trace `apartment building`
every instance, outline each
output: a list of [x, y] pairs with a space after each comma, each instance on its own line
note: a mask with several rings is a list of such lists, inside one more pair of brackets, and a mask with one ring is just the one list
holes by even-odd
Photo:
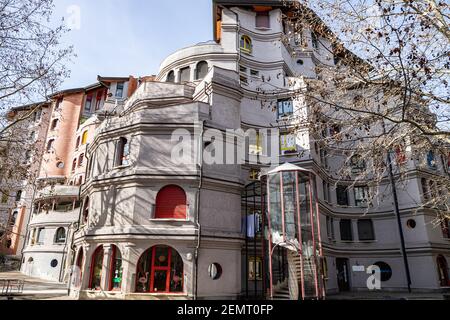
[[[392, 196], [383, 198], [377, 207], [367, 208], [367, 186], [350, 187], [352, 182], [338, 183], [335, 173], [343, 164], [343, 155], [322, 148], [307, 127], [291, 131], [308, 110], [307, 102], [293, 98], [294, 84], [317, 78], [316, 65], [334, 67], [335, 61], [329, 41], [305, 27], [301, 39], [287, 45], [283, 40], [287, 26], [282, 22], [287, 9], [278, 1], [236, 1], [214, 0], [214, 40], [178, 50], [162, 61], [157, 77], [135, 78], [98, 77], [97, 82], [87, 87], [62, 91], [51, 97], [35, 194], [31, 197], [32, 211], [28, 225], [21, 271], [29, 275], [70, 283], [72, 296], [82, 299], [160, 299], [321, 298], [326, 295], [353, 290], [367, 290], [368, 268], [376, 265], [381, 271], [381, 290], [407, 290], [405, 266]], [[434, 189], [433, 176], [449, 176], [448, 159], [438, 159], [433, 153], [416, 158], [407, 154], [408, 182], [397, 188], [401, 219], [413, 289], [420, 291], [441, 291], [449, 288], [450, 235], [448, 223], [438, 226], [432, 224], [437, 212], [431, 208], [416, 210]], [[270, 176], [286, 172], [303, 179], [293, 187], [300, 196], [302, 212], [308, 212], [313, 219], [303, 225], [297, 219], [297, 229], [310, 229], [312, 236], [309, 240], [294, 236], [290, 243], [281, 241], [270, 218], [277, 216], [268, 210], [276, 202], [271, 196]], [[262, 131], [275, 129], [279, 144], [274, 155], [261, 138]], [[233, 159], [239, 159], [239, 147], [245, 147], [245, 161], [222, 164], [210, 160], [224, 158], [227, 150], [232, 150]], [[278, 167], [260, 160], [273, 156], [284, 166]], [[223, 156], [221, 152], [220, 136], [231, 130], [232, 139], [223, 141]], [[362, 162], [354, 161], [355, 170], [359, 170]], [[271, 94], [278, 87], [282, 93]], [[250, 161], [256, 156], [260, 161]]]
[[[3, 143], [2, 147], [4, 152], [2, 156], [8, 157], [7, 161], [3, 162], [2, 171], [3, 175], [0, 182], [2, 193], [0, 204], [0, 225], [1, 243], [0, 252], [8, 256], [20, 258], [25, 240], [27, 225], [32, 209], [32, 201], [35, 190], [35, 184], [42, 157], [50, 115], [48, 103], [43, 102], [14, 108], [6, 115], [11, 126], [5, 133], [5, 139], [11, 143]], [[4, 170], [10, 170], [9, 174]]]
[[137, 86], [138, 80], [133, 77], [115, 78], [107, 78], [98, 76], [97, 83], [86, 87], [71, 89], [58, 92], [50, 97], [49, 125], [45, 137], [42, 159], [36, 184], [36, 192], [32, 200], [33, 211], [28, 224], [28, 229], [21, 267], [21, 271], [28, 275], [61, 282], [67, 281], [67, 272], [72, 262], [66, 258], [70, 252], [72, 235], [79, 225], [81, 206], [79, 195], [80, 187], [84, 182], [88, 159], [86, 153], [88, 145], [93, 141], [96, 129], [102, 120], [120, 110], [126, 100]]

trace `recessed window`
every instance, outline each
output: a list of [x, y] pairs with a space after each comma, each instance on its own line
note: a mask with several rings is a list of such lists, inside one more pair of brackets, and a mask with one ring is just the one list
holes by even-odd
[[444, 239], [450, 239], [450, 219], [446, 218], [444, 218], [441, 223], [441, 227]]
[[53, 151], [55, 141], [54, 139], [50, 139], [47, 144], [46, 150], [48, 151], [46, 152], [50, 152]]
[[122, 256], [120, 251], [119, 248], [114, 245], [112, 247], [111, 267], [110, 274], [110, 281], [109, 290], [112, 291], [120, 291], [122, 283], [123, 268], [122, 265]]
[[270, 18], [269, 11], [259, 11], [261, 12], [256, 12], [256, 28], [270, 28]]
[[86, 145], [88, 140], [88, 131], [84, 131], [82, 135], [81, 143], [82, 145]]
[[356, 155], [352, 157], [350, 161], [351, 163], [352, 172], [355, 173], [359, 173], [366, 169], [366, 165], [365, 161], [360, 155]]
[[174, 83], [175, 81], [175, 73], [174, 71], [170, 71], [167, 76], [166, 81], [167, 82]]
[[300, 60], [297, 60], [297, 64], [300, 65], [304, 65], [304, 61], [302, 59], [298, 59]]
[[80, 168], [83, 164], [84, 160], [84, 154], [80, 154], [78, 161], [78, 165]]
[[89, 284], [89, 289], [94, 290], [101, 290], [101, 278], [103, 263], [104, 253], [103, 246], [99, 246], [95, 251], [92, 257], [91, 264], [91, 276]]
[[140, 258], [137, 265], [136, 282], [135, 291], [139, 293], [182, 293], [184, 285], [184, 266], [182, 258], [176, 250], [167, 246], [155, 246], [144, 253]]
[[294, 134], [281, 134], [280, 137], [280, 147], [281, 155], [287, 155], [296, 154], [297, 152], [297, 148], [296, 135]]
[[55, 243], [62, 244], [66, 242], [66, 232], [65, 228], [61, 227], [62, 228], [58, 228], [55, 235]]
[[61, 162], [61, 161], [56, 164], [58, 165], [56, 165], [58, 169], [63, 169], [65, 166], [64, 162]]
[[282, 100], [278, 100], [277, 103], [277, 113], [278, 119], [283, 119], [281, 118], [292, 116], [294, 112], [293, 105], [293, 101], [290, 99], [284, 99]]
[[341, 240], [344, 241], [353, 241], [352, 225], [352, 221], [348, 219], [342, 219], [340, 222], [340, 226]]
[[72, 166], [72, 170], [71, 170], [73, 174], [75, 172], [77, 165], [77, 159], [73, 159]]
[[52, 122], [51, 126], [51, 130], [55, 130], [58, 125], [59, 120], [58, 119], [54, 119]]
[[155, 219], [178, 219], [185, 220], [187, 217], [187, 199], [185, 191], [180, 187], [174, 185], [170, 185], [163, 188], [158, 192], [156, 199], [156, 206]]
[[377, 262], [373, 264], [377, 266], [380, 268], [381, 280], [383, 282], [389, 281], [392, 277], [393, 271], [392, 273], [392, 269], [387, 263], [383, 262]]
[[58, 265], [58, 260], [54, 259], [53, 259], [50, 264], [52, 268], [56, 268]]
[[19, 190], [18, 192], [17, 190], [16, 197], [15, 201], [18, 202], [22, 199], [22, 190]]
[[88, 221], [89, 215], [90, 201], [89, 197], [87, 197], [84, 202], [83, 211], [83, 222], [85, 225]]
[[369, 194], [369, 190], [368, 187], [364, 186], [360, 187], [355, 187], [354, 189], [355, 201], [355, 205], [359, 207], [366, 207], [368, 203]]
[[407, 227], [411, 229], [415, 229], [416, 227], [416, 221], [413, 219], [409, 219], [407, 222]]
[[124, 93], [124, 87], [125, 83], [123, 82], [118, 82], [117, 84], [115, 97], [118, 98], [122, 98]]
[[190, 67], [186, 67], [181, 69], [180, 70], [180, 83], [189, 82], [191, 78], [191, 69]]
[[336, 189], [337, 203], [338, 205], [343, 206], [349, 206], [348, 192], [348, 188], [347, 187], [342, 185], [338, 185]]
[[429, 151], [427, 155], [427, 163], [429, 168], [434, 170], [435, 169], [437, 168], [437, 164], [435, 154], [433, 151]]
[[92, 103], [93, 97], [92, 95], [88, 95], [86, 98], [85, 104], [84, 108], [86, 112], [87, 111], [90, 112], [92, 108]]
[[208, 272], [209, 276], [212, 280], [216, 280], [220, 279], [220, 278], [222, 274], [222, 269], [221, 265], [217, 263], [212, 263], [208, 268]]
[[375, 236], [373, 224], [372, 220], [368, 219], [363, 219], [365, 220], [358, 220], [358, 230], [359, 240], [362, 241], [371, 241], [375, 240]]
[[121, 137], [117, 143], [117, 148], [116, 165], [117, 167], [122, 166], [126, 166], [130, 164], [130, 145], [129, 141], [125, 138]]
[[251, 54], [253, 49], [252, 42], [251, 38], [245, 35], [244, 34], [241, 38], [240, 44], [240, 48], [242, 52], [249, 54]]
[[205, 78], [208, 72], [208, 64], [206, 61], [202, 61], [198, 63], [196, 67], [196, 80], [200, 80]]
[[319, 47], [319, 43], [318, 38], [316, 34], [317, 33], [312, 32], [311, 35], [312, 46], [314, 49], [318, 49]]

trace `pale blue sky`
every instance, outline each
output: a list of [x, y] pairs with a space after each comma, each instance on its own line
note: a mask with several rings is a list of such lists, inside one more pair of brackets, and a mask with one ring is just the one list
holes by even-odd
[[55, 0], [55, 17], [65, 17], [67, 21], [72, 21], [67, 10], [73, 5], [80, 7], [80, 29], [74, 28], [64, 39], [65, 43], [73, 44], [78, 57], [74, 58], [74, 63], [69, 66], [72, 71], [71, 77], [63, 85], [62, 89], [84, 86], [95, 82], [97, 75], [108, 76], [125, 76], [132, 75], [139, 76], [156, 74], [163, 59], [176, 50], [194, 44], [212, 39], [212, 0], [70, 0]]

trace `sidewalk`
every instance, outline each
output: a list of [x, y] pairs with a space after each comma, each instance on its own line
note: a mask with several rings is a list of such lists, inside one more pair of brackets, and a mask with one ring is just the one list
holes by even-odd
[[[16, 300], [44, 300], [56, 298], [60, 300], [71, 300], [67, 295], [67, 285], [56, 282], [34, 278], [25, 275], [19, 272], [5, 272], [0, 274], [0, 279], [7, 279], [24, 280], [25, 283], [23, 293], [21, 296], [13, 298]], [[7, 299], [5, 298], [0, 298], [0, 299]]]
[[368, 291], [362, 292], [347, 292], [341, 293], [334, 295], [327, 296], [325, 300], [444, 300], [444, 293], [434, 293], [414, 292], [410, 293], [406, 292], [399, 292], [377, 291], [372, 292]]

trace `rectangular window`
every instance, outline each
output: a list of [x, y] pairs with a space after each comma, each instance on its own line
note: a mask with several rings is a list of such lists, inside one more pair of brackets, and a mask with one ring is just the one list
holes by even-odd
[[189, 82], [191, 78], [190, 75], [190, 67], [188, 67], [180, 69], [180, 82]]
[[268, 11], [264, 11], [266, 12], [256, 12], [256, 28], [270, 28], [270, 16]]
[[262, 259], [258, 257], [250, 257], [248, 263], [249, 263], [248, 268], [248, 279], [252, 281], [258, 280], [262, 280]]
[[366, 220], [359, 220], [358, 223], [358, 230], [359, 240], [362, 241], [371, 241], [375, 240], [375, 236], [374, 231], [373, 224], [372, 220], [368, 219], [364, 219]]
[[124, 82], [118, 82], [117, 84], [115, 97], [118, 98], [122, 98], [124, 93]]
[[262, 135], [258, 132], [257, 131], [256, 136], [254, 135], [249, 137], [249, 154], [252, 155], [262, 155], [263, 153], [263, 139]]
[[45, 234], [45, 228], [40, 228], [38, 229], [37, 238], [37, 243], [40, 244], [44, 244]]
[[341, 240], [344, 241], [353, 241], [352, 226], [352, 221], [348, 219], [344, 219], [340, 221], [340, 226]]
[[286, 117], [292, 116], [294, 112], [293, 107], [293, 101], [290, 99], [287, 99], [283, 100], [279, 100], [277, 104], [277, 109], [278, 119], [280, 119]]
[[92, 107], [92, 99], [93, 99], [92, 95], [90, 95], [86, 97], [85, 108], [84, 107], [85, 111], [86, 111], [90, 112]]
[[319, 47], [319, 43], [318, 38], [316, 34], [317, 33], [312, 32], [311, 34], [312, 46], [314, 49], [318, 49]]
[[281, 155], [297, 154], [296, 136], [293, 134], [282, 134], [280, 137], [280, 141]]
[[95, 108], [96, 111], [101, 109], [102, 105], [101, 105], [102, 103], [103, 91], [98, 91], [100, 92], [97, 92]]
[[450, 219], [446, 218], [441, 222], [441, 225], [443, 236], [446, 239], [450, 239]]
[[435, 155], [433, 151], [429, 151], [427, 155], [427, 163], [429, 168], [435, 170], [437, 166], [436, 163], [436, 159]]
[[368, 203], [369, 192], [368, 187], [364, 186], [362, 187], [355, 187], [354, 191], [355, 197], [355, 205], [359, 207], [366, 207]]
[[334, 228], [334, 219], [330, 217], [327, 217], [326, 221], [327, 225], [327, 231], [328, 237], [330, 240], [334, 240], [335, 239]]
[[338, 205], [343, 206], [349, 206], [348, 191], [348, 190], [346, 186], [338, 185], [336, 189], [337, 203]]
[[250, 70], [250, 72], [251, 76], [255, 77], [259, 77], [259, 71], [255, 70]]

